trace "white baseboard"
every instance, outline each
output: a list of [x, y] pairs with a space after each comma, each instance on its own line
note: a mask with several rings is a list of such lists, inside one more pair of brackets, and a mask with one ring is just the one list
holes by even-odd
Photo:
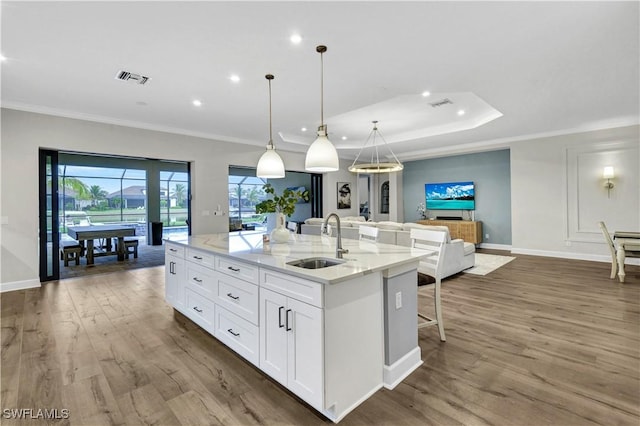
[[486, 243], [480, 243], [478, 247], [480, 248], [487, 249], [492, 249], [510, 251], [512, 247], [511, 245], [498, 244]]
[[[553, 251], [517, 248], [512, 248], [510, 253], [517, 254], [523, 254], [528, 255], [550, 257], [570, 259], [602, 262], [609, 263], [612, 261], [611, 256], [607, 255], [566, 252]], [[625, 258], [625, 264], [634, 265], [640, 265], [640, 259], [632, 258]]]
[[383, 378], [384, 387], [388, 389], [393, 389], [411, 373], [420, 366], [423, 362], [420, 357], [421, 353], [420, 347], [418, 346], [390, 366], [384, 365]]
[[31, 279], [33, 280], [13, 281], [15, 282], [0, 283], [0, 293], [8, 292], [9, 291], [22, 290], [32, 288], [37, 288], [42, 286], [38, 279]]

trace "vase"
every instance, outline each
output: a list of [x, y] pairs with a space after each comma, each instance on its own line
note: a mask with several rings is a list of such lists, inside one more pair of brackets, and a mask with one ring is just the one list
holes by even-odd
[[285, 225], [285, 215], [281, 213], [276, 213], [276, 227], [271, 231], [270, 236], [270, 243], [287, 243], [290, 237], [290, 233], [287, 229]]

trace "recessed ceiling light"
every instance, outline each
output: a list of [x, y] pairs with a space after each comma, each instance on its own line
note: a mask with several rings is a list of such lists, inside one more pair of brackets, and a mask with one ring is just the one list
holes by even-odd
[[240, 81], [240, 77], [238, 75], [234, 74], [230, 76], [230, 79], [231, 81], [236, 83]]
[[196, 99], [192, 101], [193, 105], [198, 107], [202, 106], [202, 102], [201, 101]]
[[301, 130], [302, 132], [306, 132], [307, 130], [307, 128], [306, 127], [302, 127]]
[[0, 61], [5, 61], [7, 59], [4, 55], [0, 55]]
[[341, 140], [342, 139], [343, 140], [347, 140], [348, 139], [347, 136], [342, 136]]
[[465, 114], [465, 110], [458, 110], [457, 113], [458, 116], [463, 116]]
[[432, 94], [428, 91], [424, 91], [423, 93], [422, 91], [422, 96], [424, 97], [428, 97]]
[[290, 41], [294, 44], [300, 44], [302, 40], [302, 37], [298, 34], [293, 34], [292, 36], [291, 34]]

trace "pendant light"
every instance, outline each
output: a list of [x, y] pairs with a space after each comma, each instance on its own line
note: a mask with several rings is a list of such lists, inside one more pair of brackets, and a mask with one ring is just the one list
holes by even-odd
[[321, 56], [321, 122], [318, 128], [317, 139], [312, 143], [307, 152], [305, 163], [305, 170], [313, 172], [329, 172], [339, 170], [339, 159], [336, 149], [327, 136], [327, 127], [324, 123], [323, 116], [323, 53], [327, 50], [326, 46], [320, 45], [315, 48]]
[[[403, 166], [397, 158], [387, 143], [382, 136], [377, 127], [378, 120], [373, 120], [373, 128], [363, 146], [360, 150], [354, 161], [348, 170], [355, 173], [386, 173], [399, 171], [403, 169]], [[378, 144], [376, 140], [376, 135], [383, 141], [384, 145], [391, 155], [395, 160], [395, 162], [380, 162], [380, 153], [378, 148]], [[370, 149], [371, 149], [371, 157], [369, 163], [361, 162], [362, 163], [357, 163], [362, 153], [367, 147], [370, 141], [372, 142]]]
[[283, 162], [281, 158], [275, 149], [272, 138], [272, 119], [271, 96], [271, 82], [274, 78], [274, 76], [268, 73], [265, 77], [268, 81], [269, 87], [269, 140], [266, 148], [266, 152], [260, 157], [257, 167], [256, 176], [260, 178], [270, 179], [279, 178], [285, 178], [285, 170]]

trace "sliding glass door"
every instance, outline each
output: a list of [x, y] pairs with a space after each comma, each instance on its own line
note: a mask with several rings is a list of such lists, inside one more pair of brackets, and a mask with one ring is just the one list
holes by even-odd
[[58, 212], [59, 208], [58, 189], [58, 153], [55, 151], [41, 149], [39, 153], [39, 192], [40, 196], [39, 205], [40, 277], [40, 282], [55, 280], [59, 279], [59, 262], [58, 258], [59, 248], [59, 221]]

